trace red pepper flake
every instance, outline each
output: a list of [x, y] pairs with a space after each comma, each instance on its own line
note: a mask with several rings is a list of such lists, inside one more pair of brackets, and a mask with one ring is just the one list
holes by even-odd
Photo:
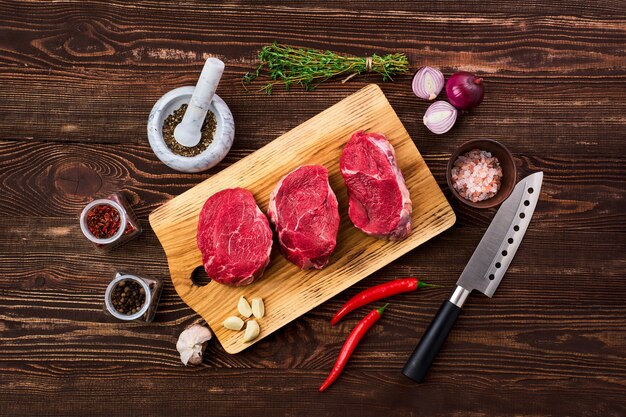
[[[120, 225], [120, 215], [117, 209], [107, 204], [102, 204], [94, 207], [87, 212], [86, 220], [87, 226], [91, 234], [95, 237], [101, 239], [106, 239], [115, 235], [119, 229]], [[129, 233], [129, 222], [124, 233]]]
[[136, 230], [134, 226], [132, 225], [130, 221], [127, 221], [126, 230], [125, 228], [124, 234], [128, 234]]

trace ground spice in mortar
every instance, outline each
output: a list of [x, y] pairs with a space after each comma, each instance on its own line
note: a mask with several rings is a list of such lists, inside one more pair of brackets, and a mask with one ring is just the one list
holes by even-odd
[[179, 109], [165, 119], [163, 127], [163, 136], [166, 144], [171, 151], [178, 155], [189, 157], [197, 156], [209, 147], [213, 140], [216, 127], [216, 119], [214, 113], [209, 110], [207, 114], [201, 129], [201, 140], [195, 147], [187, 147], [177, 142], [174, 136], [174, 131], [176, 127], [182, 120], [185, 112], [187, 108], [187, 104], [183, 104]]
[[130, 315], [137, 313], [145, 303], [146, 297], [144, 288], [137, 282], [133, 280], [121, 280], [115, 287], [112, 292], [111, 301], [114, 308], [120, 313]]

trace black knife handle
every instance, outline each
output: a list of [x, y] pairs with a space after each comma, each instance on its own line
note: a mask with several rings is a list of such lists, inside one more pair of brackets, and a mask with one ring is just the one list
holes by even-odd
[[416, 382], [421, 383], [426, 375], [431, 365], [445, 341], [449, 333], [462, 309], [450, 301], [446, 300], [442, 305], [431, 323], [422, 337], [416, 348], [406, 363], [402, 371], [403, 374]]

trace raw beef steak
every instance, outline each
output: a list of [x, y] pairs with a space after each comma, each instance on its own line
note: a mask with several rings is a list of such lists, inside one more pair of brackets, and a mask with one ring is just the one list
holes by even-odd
[[340, 161], [340, 169], [348, 190], [349, 200], [349, 216], [354, 225], [369, 235], [390, 240], [401, 240], [407, 237], [411, 230], [411, 224], [412, 202], [401, 171], [397, 165], [394, 149], [383, 134], [358, 131], [351, 138], [344, 149]]
[[200, 213], [197, 234], [197, 243], [202, 255], [203, 265], [209, 277], [218, 282], [229, 285], [237, 286], [249, 284], [261, 276], [269, 262], [272, 243], [272, 233], [267, 218], [260, 210], [251, 192], [241, 188], [233, 188], [220, 191], [211, 196], [205, 203]]
[[306, 269], [314, 268], [321, 269], [328, 263], [331, 254], [335, 248], [339, 224], [338, 202], [335, 195], [328, 182], [328, 171], [324, 166], [310, 165], [299, 167], [281, 179], [271, 194], [268, 212], [270, 220], [274, 225], [278, 235], [281, 251], [287, 259], [301, 268]]

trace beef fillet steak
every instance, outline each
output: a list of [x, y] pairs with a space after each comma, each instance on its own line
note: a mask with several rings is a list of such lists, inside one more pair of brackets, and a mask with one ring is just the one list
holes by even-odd
[[383, 134], [358, 131], [350, 139], [344, 149], [340, 161], [340, 169], [348, 190], [349, 200], [349, 217], [355, 226], [369, 235], [390, 240], [401, 240], [407, 237], [411, 230], [411, 223], [412, 203], [402, 173], [397, 165], [394, 149]]
[[303, 269], [308, 269], [312, 268], [321, 269], [327, 264], [336, 244], [339, 222], [338, 203], [335, 195], [328, 182], [328, 172], [325, 167], [316, 165], [308, 165], [299, 167], [281, 179], [271, 194], [268, 212], [269, 217], [276, 229], [282, 254], [290, 261]]
[[200, 213], [197, 234], [197, 243], [202, 255], [202, 259], [205, 270], [210, 278], [220, 283], [235, 286], [246, 285], [251, 283], [262, 275], [269, 262], [272, 243], [272, 233], [267, 218], [260, 210], [251, 192], [241, 188], [233, 188], [220, 191], [211, 196], [205, 203]]

